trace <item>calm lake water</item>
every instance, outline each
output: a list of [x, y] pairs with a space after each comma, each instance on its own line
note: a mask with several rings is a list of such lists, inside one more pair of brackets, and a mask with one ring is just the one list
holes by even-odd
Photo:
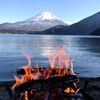
[[25, 54], [30, 54], [32, 59], [32, 65], [35, 65], [48, 67], [49, 65], [48, 56], [56, 51], [57, 48], [63, 45], [65, 46], [65, 50], [74, 60], [74, 68], [75, 70], [78, 74], [78, 76], [87, 77], [100, 77], [100, 37], [84, 36], [77, 36], [55, 35], [32, 35], [10, 34], [0, 34], [0, 80], [6, 80], [13, 79], [13, 75], [19, 67], [24, 65], [27, 64], [27, 60], [26, 59]]

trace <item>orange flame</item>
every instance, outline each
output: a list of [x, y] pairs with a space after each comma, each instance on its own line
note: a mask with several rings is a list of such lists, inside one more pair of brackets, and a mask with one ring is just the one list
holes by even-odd
[[31, 57], [29, 55], [25, 55], [27, 59], [28, 63], [27, 66], [31, 66]]
[[49, 60], [51, 68], [54, 68], [55, 67], [55, 63], [56, 59], [58, 62], [58, 66], [59, 68], [63, 68], [63, 63], [64, 63], [67, 73], [68, 73], [69, 59], [69, 57], [64, 50], [64, 47], [59, 47], [61, 48], [58, 48], [56, 52], [53, 56], [49, 56]]
[[22, 66], [22, 69], [26, 70], [25, 71], [25, 75], [21, 75], [21, 79], [20, 79], [16, 76], [14, 74], [14, 76], [16, 83], [12, 88], [14, 89], [14, 87], [19, 85], [25, 82], [33, 79], [32, 70], [31, 63], [31, 59], [29, 55], [26, 55], [26, 56], [28, 63], [26, 66]]
[[21, 78], [22, 82], [24, 82], [28, 80], [32, 80], [33, 78], [32, 72], [31, 61], [31, 57], [28, 55], [26, 55], [26, 56], [28, 63], [26, 66], [22, 66], [22, 67], [25, 71], [25, 75], [22, 75], [22, 80]]
[[74, 71], [74, 64], [72, 59], [71, 62], [71, 73], [72, 75], [76, 75]]

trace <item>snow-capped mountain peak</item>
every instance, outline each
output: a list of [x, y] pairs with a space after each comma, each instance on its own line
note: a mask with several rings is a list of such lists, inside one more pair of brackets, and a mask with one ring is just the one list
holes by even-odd
[[55, 15], [50, 12], [45, 11], [41, 13], [25, 21], [39, 21], [52, 20], [59, 20], [59, 18], [55, 16]]
[[39, 16], [37, 17], [41, 20], [57, 20], [60, 19], [53, 14], [49, 12], [44, 12]]

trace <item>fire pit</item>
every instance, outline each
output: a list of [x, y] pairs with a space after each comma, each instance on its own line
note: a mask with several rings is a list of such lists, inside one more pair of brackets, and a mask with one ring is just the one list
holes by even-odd
[[[82, 99], [82, 95], [79, 94], [79, 92], [82, 92], [80, 88], [78, 86], [79, 79], [75, 73], [73, 69], [73, 62], [70, 58], [65, 52], [63, 47], [60, 48], [59, 47], [54, 55], [49, 57], [50, 65], [51, 66], [46, 68], [44, 67], [37, 67], [35, 66], [31, 67], [31, 60], [29, 56], [27, 56], [28, 64], [29, 65], [24, 66], [17, 70], [17, 74], [21, 76], [21, 79], [14, 75], [16, 82], [13, 86], [12, 88], [13, 90], [16, 94], [16, 96], [18, 99], [19, 100], [85, 100], [83, 99]], [[55, 62], [59, 63], [55, 66]], [[89, 98], [88, 100], [90, 100]]]

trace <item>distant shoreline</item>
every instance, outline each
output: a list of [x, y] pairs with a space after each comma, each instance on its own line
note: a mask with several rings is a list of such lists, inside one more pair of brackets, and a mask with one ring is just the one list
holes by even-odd
[[35, 32], [31, 33], [32, 32], [29, 33], [25, 32], [27, 33], [21, 32], [13, 32], [15, 33], [11, 32], [0, 32], [0, 34], [14, 34], [12, 35], [16, 34], [17, 36], [17, 34], [24, 35], [53, 35], [51, 36], [55, 35], [59, 35], [60, 37], [60, 35], [73, 36], [100, 36], [100, 35], [85, 35], [87, 34], [83, 35], [80, 35], [76, 34], [74, 35], [70, 34], [72, 35], [66, 34], [46, 34], [42, 32], [40, 33], [36, 32], [38, 33]]

